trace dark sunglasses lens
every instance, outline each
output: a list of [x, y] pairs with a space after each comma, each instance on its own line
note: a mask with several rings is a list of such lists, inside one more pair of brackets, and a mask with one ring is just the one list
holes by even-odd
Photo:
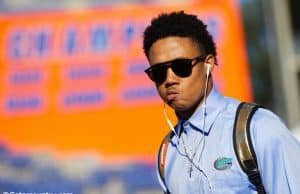
[[171, 62], [170, 61], [170, 66], [163, 64], [161, 64], [155, 65], [148, 69], [146, 72], [151, 80], [159, 84], [164, 82], [165, 81], [168, 67], [171, 67], [172, 71], [178, 76], [183, 77], [187, 77], [191, 75], [192, 69], [192, 59], [177, 59]]
[[180, 59], [173, 61], [171, 67], [173, 72], [177, 75], [181, 77], [186, 77], [190, 76], [190, 75], [192, 71], [192, 61], [188, 59]]
[[154, 65], [151, 71], [149, 76], [151, 79], [152, 80], [157, 83], [161, 83], [164, 82], [165, 78], [166, 78], [167, 68], [165, 65], [156, 65], [155, 67]]

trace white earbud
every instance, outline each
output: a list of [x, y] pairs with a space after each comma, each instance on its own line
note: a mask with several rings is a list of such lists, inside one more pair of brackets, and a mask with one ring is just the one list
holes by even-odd
[[211, 65], [209, 64], [207, 64], [207, 66], [206, 77], [209, 77], [210, 73], [210, 69]]

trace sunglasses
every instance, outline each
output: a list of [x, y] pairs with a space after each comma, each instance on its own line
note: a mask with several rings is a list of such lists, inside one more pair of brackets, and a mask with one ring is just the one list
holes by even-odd
[[160, 84], [164, 82], [166, 78], [168, 68], [170, 67], [174, 73], [178, 76], [183, 78], [191, 75], [193, 66], [197, 64], [198, 62], [203, 61], [204, 61], [206, 57], [205, 55], [201, 55], [191, 59], [181, 58], [176, 59], [169, 61], [161, 63], [155, 64], [145, 70], [145, 72], [151, 80], [158, 84]]

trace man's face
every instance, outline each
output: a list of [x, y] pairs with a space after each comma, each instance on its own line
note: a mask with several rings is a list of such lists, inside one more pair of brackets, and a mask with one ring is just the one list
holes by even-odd
[[[204, 95], [205, 84], [206, 76], [205, 78], [206, 70], [203, 62], [193, 61], [194, 66], [193, 66], [191, 75], [187, 77], [181, 77], [177, 75], [173, 72], [171, 68], [168, 68], [166, 78], [161, 84], [155, 83], [160, 96], [165, 102], [175, 110], [177, 114], [183, 118], [190, 116], [201, 103]], [[160, 39], [155, 42], [151, 47], [149, 51], [149, 61], [151, 66], [171, 60], [183, 58], [187, 59], [191, 59], [204, 54], [201, 50], [197, 44], [193, 43], [192, 39], [184, 37], [178, 37], [174, 36]]]

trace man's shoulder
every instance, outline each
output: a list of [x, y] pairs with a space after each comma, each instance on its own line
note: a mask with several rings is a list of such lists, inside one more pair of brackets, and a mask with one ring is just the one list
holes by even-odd
[[283, 120], [276, 114], [270, 110], [269, 110], [265, 108], [259, 108], [256, 113], [255, 113], [251, 122], [254, 129], [259, 130], [263, 132], [263, 130], [268, 132], [269, 133], [273, 133], [284, 132], [288, 130]]
[[277, 144], [277, 145], [283, 143], [284, 141], [288, 141], [293, 139], [294, 138], [290, 131], [288, 129], [283, 120], [277, 115], [271, 111], [267, 109], [263, 108], [261, 108], [257, 110], [252, 119], [250, 127], [252, 139], [254, 139], [256, 145], [260, 145], [264, 147], [268, 147]]
[[[251, 119], [250, 124], [250, 128], [251, 136], [255, 138], [256, 138], [257, 135], [260, 139], [266, 139], [270, 138], [273, 139], [278, 137], [280, 139], [283, 134], [287, 134], [290, 135], [290, 133], [282, 119], [277, 115], [273, 112], [265, 108], [258, 108]], [[232, 125], [236, 118], [237, 110], [237, 109], [241, 101], [238, 100], [233, 98], [227, 97], [225, 97], [226, 102], [226, 106], [222, 112], [222, 117], [224, 121], [229, 122], [230, 122]]]

